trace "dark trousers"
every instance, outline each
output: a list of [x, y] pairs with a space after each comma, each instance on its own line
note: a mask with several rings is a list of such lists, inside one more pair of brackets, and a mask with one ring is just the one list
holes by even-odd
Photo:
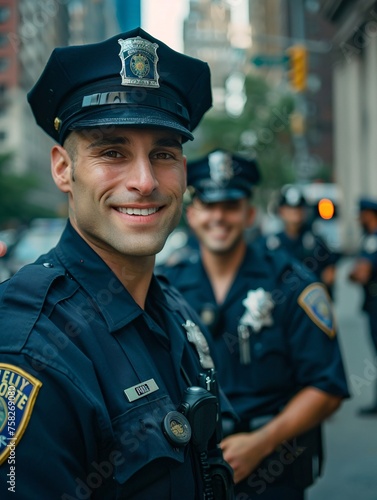
[[369, 327], [371, 339], [373, 343], [375, 349], [375, 353], [377, 356], [377, 311], [372, 311], [374, 312], [368, 312]]
[[235, 500], [254, 500], [258, 499], [263, 500], [304, 500], [305, 496], [305, 490], [296, 487], [288, 482], [284, 481], [274, 483], [270, 483], [258, 477], [258, 479], [249, 480], [250, 478], [240, 483], [235, 486]]

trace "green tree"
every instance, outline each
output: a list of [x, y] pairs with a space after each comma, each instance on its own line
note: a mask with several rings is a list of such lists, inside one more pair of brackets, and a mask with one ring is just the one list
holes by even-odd
[[0, 228], [4, 226], [10, 221], [17, 220], [21, 222], [29, 222], [32, 218], [39, 217], [50, 217], [55, 215], [52, 212], [42, 207], [30, 202], [28, 199], [30, 191], [38, 187], [39, 183], [36, 177], [29, 173], [20, 175], [12, 173], [9, 168], [13, 155], [9, 153], [0, 155]]
[[232, 117], [224, 111], [212, 109], [204, 118], [196, 133], [199, 140], [185, 146], [185, 152], [189, 159], [195, 159], [219, 147], [240, 153], [256, 156], [262, 175], [261, 189], [266, 190], [275, 189], [286, 183], [294, 182], [295, 174], [292, 165], [293, 150], [290, 127], [290, 116], [294, 108], [294, 103], [291, 94], [280, 92], [271, 88], [263, 78], [253, 75], [248, 75], [245, 80], [245, 86], [246, 102], [242, 114], [237, 117]]

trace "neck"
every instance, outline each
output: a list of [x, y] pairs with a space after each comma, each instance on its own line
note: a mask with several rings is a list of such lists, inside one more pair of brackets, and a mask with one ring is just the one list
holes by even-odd
[[120, 259], [115, 257], [114, 255], [99, 255], [113, 272], [135, 301], [144, 310], [146, 298], [152, 278], [154, 268], [155, 256], [141, 257], [124, 257]]
[[285, 228], [285, 232], [289, 237], [294, 238], [298, 236], [300, 232], [301, 226], [294, 224], [286, 224]]
[[202, 262], [212, 286], [215, 297], [218, 303], [222, 303], [224, 300], [243, 260], [247, 248], [246, 243], [243, 239], [235, 248], [226, 253], [215, 253], [202, 246], [201, 249]]

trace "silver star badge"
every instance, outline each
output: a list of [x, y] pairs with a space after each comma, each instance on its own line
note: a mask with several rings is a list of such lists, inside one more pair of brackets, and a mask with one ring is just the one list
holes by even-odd
[[254, 332], [258, 332], [265, 326], [270, 326], [274, 323], [271, 314], [274, 304], [270, 293], [265, 291], [262, 287], [257, 289], [249, 291], [246, 298], [242, 302], [246, 309], [245, 312], [240, 320], [240, 324], [252, 327]]

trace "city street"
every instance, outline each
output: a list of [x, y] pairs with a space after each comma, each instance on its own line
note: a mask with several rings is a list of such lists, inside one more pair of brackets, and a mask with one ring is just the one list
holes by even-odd
[[350, 390], [352, 396], [333, 417], [326, 422], [325, 428], [326, 461], [324, 475], [309, 491], [308, 500], [377, 500], [377, 417], [360, 417], [356, 414], [359, 407], [367, 405], [372, 401], [373, 392], [376, 385], [377, 373], [376, 362], [367, 333], [367, 324], [366, 319], [360, 311], [361, 291], [357, 286], [348, 282], [346, 277], [352, 263], [352, 259], [344, 259], [339, 267], [336, 291], [336, 310], [339, 327], [339, 334], [347, 370]]

